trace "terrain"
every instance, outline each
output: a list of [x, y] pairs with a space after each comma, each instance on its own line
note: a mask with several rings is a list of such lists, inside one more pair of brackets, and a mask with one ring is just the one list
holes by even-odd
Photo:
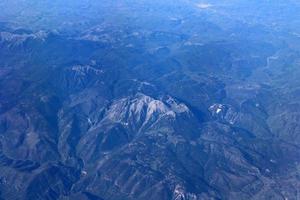
[[212, 1], [169, 0], [161, 1], [114, 0], [92, 1], [87, 0], [75, 1], [52, 1], [2, 0], [0, 4], [0, 118], [0, 199], [117, 200], [135, 200], [145, 199], [154, 200], [259, 199], [298, 200], [300, 196], [300, 40], [300, 3], [292, 0], [271, 2], [267, 0], [249, 2], [244, 0]]

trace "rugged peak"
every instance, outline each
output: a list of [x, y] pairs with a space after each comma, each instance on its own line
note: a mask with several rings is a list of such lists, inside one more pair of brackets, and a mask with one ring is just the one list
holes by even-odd
[[24, 42], [29, 39], [33, 39], [43, 41], [48, 37], [48, 33], [44, 31], [39, 31], [35, 33], [15, 33], [3, 31], [4, 32], [0, 32], [0, 41], [5, 42], [13, 43], [14, 44], [19, 45], [23, 43]]
[[114, 121], [115, 122], [119, 122], [123, 124], [130, 124], [134, 126], [138, 124], [142, 127], [146, 126], [147, 124], [151, 124], [156, 122], [162, 119], [173, 119], [177, 116], [181, 114], [188, 113], [190, 112], [187, 106], [183, 103], [179, 103], [174, 99], [170, 96], [157, 99], [146, 95], [142, 93], [139, 93], [131, 97], [128, 97], [120, 99], [114, 102], [110, 107], [107, 112], [106, 120]]

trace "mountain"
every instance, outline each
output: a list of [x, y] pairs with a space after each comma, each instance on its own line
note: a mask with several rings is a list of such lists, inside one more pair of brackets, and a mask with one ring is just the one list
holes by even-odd
[[0, 3], [0, 72], [0, 199], [115, 200], [145, 200], [264, 199], [295, 199], [299, 197], [300, 138], [299, 133], [300, 103], [299, 82], [300, 45], [299, 2], [292, 0], [271, 2], [267, 0], [249, 2], [244, 0], [214, 1], [171, 0], [161, 1], [116, 0], [112, 1], [37, 1], [5, 0]]

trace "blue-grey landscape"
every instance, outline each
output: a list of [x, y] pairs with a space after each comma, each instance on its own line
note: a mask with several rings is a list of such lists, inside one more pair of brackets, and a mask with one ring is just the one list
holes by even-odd
[[300, 1], [296, 0], [0, 0], [0, 200], [300, 200]]

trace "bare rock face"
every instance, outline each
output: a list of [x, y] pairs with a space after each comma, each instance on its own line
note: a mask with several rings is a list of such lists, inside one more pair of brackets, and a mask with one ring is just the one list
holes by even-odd
[[56, 200], [176, 200], [247, 199], [297, 199], [299, 195], [300, 140], [299, 131], [300, 105], [299, 80], [299, 14], [300, 4], [296, 1], [211, 1], [204, 2], [188, 1], [139, 1], [135, 0], [115, 1], [53, 1], [33, 2], [16, 0], [0, 1], [0, 199], [17, 200], [51, 199]]

